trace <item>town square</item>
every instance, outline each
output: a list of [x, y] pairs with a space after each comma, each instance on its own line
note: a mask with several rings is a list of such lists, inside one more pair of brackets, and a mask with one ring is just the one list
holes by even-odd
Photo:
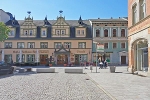
[[[80, 1], [78, 0], [74, 1], [74, 5], [72, 5], [73, 2], [68, 0], [64, 1], [57, 0], [55, 1], [52, 0], [43, 2], [39, 0], [33, 3], [28, 0], [16, 3], [12, 1], [7, 0], [0, 2], [0, 15], [0, 100], [150, 100], [150, 52], [150, 0], [128, 0], [120, 1], [122, 0], [90, 1]], [[22, 6], [27, 3], [27, 8]]]

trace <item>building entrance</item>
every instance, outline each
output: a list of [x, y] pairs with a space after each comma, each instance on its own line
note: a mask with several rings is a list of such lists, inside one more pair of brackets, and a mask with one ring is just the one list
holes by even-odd
[[62, 54], [58, 55], [57, 56], [57, 65], [63, 65], [65, 63], [69, 64], [68, 63], [68, 55]]
[[126, 56], [121, 56], [121, 64], [126, 64]]
[[40, 55], [40, 64], [42, 65], [46, 65], [48, 57], [48, 55]]

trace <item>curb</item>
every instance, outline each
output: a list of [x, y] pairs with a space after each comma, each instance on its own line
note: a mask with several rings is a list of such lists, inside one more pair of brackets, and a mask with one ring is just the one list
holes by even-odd
[[86, 74], [96, 86], [97, 86], [107, 95], [113, 100], [118, 100], [113, 96], [101, 86], [95, 81], [87, 74]]

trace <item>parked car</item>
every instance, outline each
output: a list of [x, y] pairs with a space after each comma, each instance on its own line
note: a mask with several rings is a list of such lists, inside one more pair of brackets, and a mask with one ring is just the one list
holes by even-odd
[[0, 61], [0, 75], [7, 74], [12, 74], [14, 70], [14, 66], [13, 68], [12, 65], [4, 62], [2, 61]]

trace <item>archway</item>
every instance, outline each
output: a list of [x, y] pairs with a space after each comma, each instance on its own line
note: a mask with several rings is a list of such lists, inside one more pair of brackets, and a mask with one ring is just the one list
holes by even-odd
[[132, 64], [134, 67], [134, 71], [148, 71], [148, 43], [147, 39], [142, 39], [144, 38], [140, 39], [139, 39], [134, 42], [133, 42], [132, 46], [132, 50], [131, 55]]

